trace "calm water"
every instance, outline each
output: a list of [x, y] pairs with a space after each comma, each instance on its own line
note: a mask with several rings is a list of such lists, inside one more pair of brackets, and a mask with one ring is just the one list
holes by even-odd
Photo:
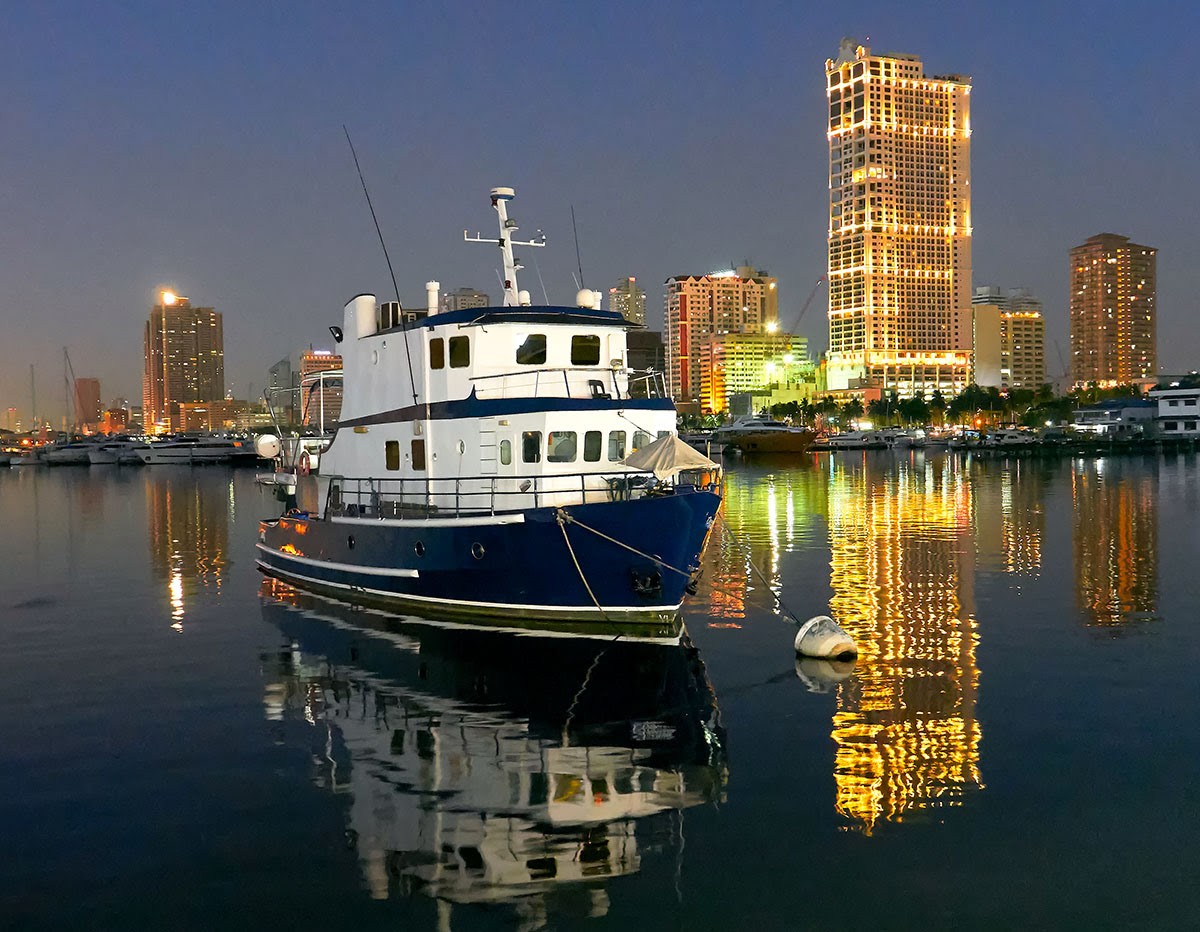
[[[0, 924], [17, 928], [609, 928], [766, 929], [807, 927], [1194, 926], [1200, 911], [1195, 840], [1200, 831], [1199, 659], [1200, 462], [1194, 457], [965, 462], [944, 456], [856, 454], [787, 465], [731, 469], [725, 515], [709, 542], [704, 585], [685, 613], [689, 640], [678, 648], [456, 632], [344, 607], [264, 582], [252, 564], [257, 519], [276, 512], [249, 472], [207, 468], [7, 470], [0, 472], [0, 832]], [[829, 612], [854, 636], [864, 652], [853, 669], [795, 660], [780, 600], [801, 617]]]

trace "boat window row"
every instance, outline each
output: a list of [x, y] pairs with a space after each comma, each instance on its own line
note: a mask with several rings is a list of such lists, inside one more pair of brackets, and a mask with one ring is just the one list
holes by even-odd
[[[516, 341], [515, 360], [518, 365], [545, 365], [547, 361], [547, 336], [543, 333], [517, 334]], [[601, 344], [599, 335], [589, 334], [572, 335], [570, 361], [572, 366], [591, 366], [598, 365], [600, 361]]]
[[[470, 346], [469, 337], [465, 336], [449, 337], [449, 364], [451, 368], [465, 368], [470, 366]], [[446, 341], [440, 337], [430, 339], [429, 349], [430, 369], [443, 369], [446, 365]]]
[[[410, 455], [413, 469], [417, 471], [424, 471], [426, 467], [425, 446], [424, 438], [416, 438], [411, 441], [410, 448]], [[400, 443], [396, 441], [385, 441], [385, 466], [388, 471], [397, 471], [401, 469], [401, 462]]]
[[[600, 462], [606, 449], [608, 461], [614, 463], [624, 461], [626, 454], [626, 431], [609, 431], [606, 446], [602, 431], [586, 431], [583, 438], [583, 462]], [[545, 448], [545, 461], [553, 463], [574, 463], [578, 457], [578, 434], [574, 431], [551, 431], [546, 436]], [[542, 431], [527, 431], [522, 433], [522, 460], [526, 463], [541, 462], [543, 454]], [[655, 439], [648, 431], [638, 430], [633, 433], [631, 442], [632, 452], [647, 445]], [[507, 441], [501, 441], [501, 463], [508, 466], [511, 462], [511, 449], [506, 449]], [[669, 431], [658, 431], [658, 440], [667, 435]]]

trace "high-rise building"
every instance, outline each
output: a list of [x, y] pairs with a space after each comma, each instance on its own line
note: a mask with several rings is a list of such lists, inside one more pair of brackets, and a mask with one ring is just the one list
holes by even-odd
[[341, 356], [326, 350], [310, 350], [301, 356], [300, 378], [302, 405], [302, 420], [305, 425], [328, 426], [336, 422], [340, 416], [343, 396], [343, 385], [341, 379], [321, 379], [317, 374], [329, 370], [341, 370], [343, 361]]
[[86, 433], [95, 433], [99, 428], [103, 412], [99, 380], [95, 378], [76, 378], [74, 385], [74, 425], [80, 430]]
[[721, 413], [729, 411], [732, 396], [763, 391], [773, 384], [787, 384], [801, 382], [802, 370], [808, 367], [807, 338], [790, 334], [761, 332], [712, 336], [701, 348], [700, 357], [701, 387], [701, 409], [703, 413]]
[[1156, 334], [1156, 248], [1130, 243], [1128, 237], [1102, 232], [1072, 249], [1070, 255], [1071, 379], [1077, 386], [1093, 382], [1105, 385], [1128, 383], [1153, 377], [1157, 372]]
[[1043, 303], [1027, 289], [1012, 289], [1005, 293], [999, 287], [976, 287], [972, 300], [973, 334], [973, 378], [980, 386], [994, 386], [1006, 391], [1013, 389], [1038, 389], [1046, 380], [1045, 349], [1045, 322], [1041, 311]]
[[461, 309], [491, 306], [490, 297], [486, 294], [479, 292], [472, 288], [464, 287], [450, 292], [442, 293], [440, 301], [440, 311], [447, 312]]
[[297, 422], [296, 412], [298, 408], [298, 392], [292, 390], [298, 387], [289, 357], [284, 357], [268, 369], [267, 391], [271, 398], [271, 405], [277, 417], [282, 421], [289, 424]]
[[712, 336], [743, 333], [774, 332], [778, 326], [778, 280], [765, 271], [744, 266], [734, 270], [698, 276], [690, 275], [676, 276], [666, 281], [665, 316], [667, 335], [667, 386], [669, 394], [677, 403], [694, 405], [698, 411], [702, 393], [701, 350]]
[[224, 395], [223, 316], [211, 307], [193, 307], [186, 298], [165, 290], [161, 295], [161, 302], [153, 307], [144, 331], [145, 364], [143, 378], [143, 406], [144, 426], [147, 433], [167, 429], [179, 429], [178, 405], [182, 403], [221, 400]]
[[926, 77], [919, 57], [906, 54], [877, 54], [849, 39], [843, 39], [837, 58], [826, 61], [830, 186], [828, 243], [829, 319], [828, 383], [831, 390], [873, 386], [893, 389], [903, 395], [940, 389], [945, 395], [961, 390], [970, 380], [971, 320], [970, 78], [959, 75]]
[[610, 310], [618, 312], [628, 321], [642, 326], [646, 325], [646, 296], [644, 290], [637, 285], [635, 277], [631, 276], [621, 279], [616, 286], [609, 289], [610, 303]]

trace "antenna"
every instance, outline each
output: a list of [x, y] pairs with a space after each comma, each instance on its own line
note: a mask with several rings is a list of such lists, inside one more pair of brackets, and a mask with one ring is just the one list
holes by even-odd
[[584, 277], [581, 263], [579, 241], [574, 208], [572, 203], [571, 208], [572, 225], [575, 243], [575, 248], [577, 256], [578, 278], [578, 286], [581, 290], [584, 286]]
[[[356, 152], [346, 125], [342, 124], [363, 190], [386, 261], [393, 286], [397, 305], [403, 312], [403, 306], [400, 300], [396, 279], [390, 258], [365, 181]], [[411, 356], [407, 336], [404, 341], [409, 378], [415, 404], [418, 398], [413, 375]], [[407, 325], [402, 312], [401, 317], [401, 330], [408, 330]]]
[[542, 290], [545, 303], [548, 307], [550, 304], [546, 288], [540, 270], [540, 266], [536, 258], [536, 252], [534, 255], [534, 260], [535, 270], [538, 276], [540, 286]]
[[464, 229], [464, 242], [494, 243], [501, 248], [504, 271], [502, 286], [505, 292], [503, 306], [518, 306], [520, 302], [516, 276], [516, 272], [523, 268], [512, 252], [512, 246], [544, 247], [546, 243], [546, 235], [539, 230], [539, 239], [530, 241], [518, 241], [511, 238], [511, 234], [518, 229], [517, 222], [507, 216], [507, 202], [516, 196], [513, 188], [500, 186], [492, 188], [490, 193], [492, 206], [496, 210], [499, 223], [499, 237], [495, 240], [482, 237], [478, 232], [473, 238]]

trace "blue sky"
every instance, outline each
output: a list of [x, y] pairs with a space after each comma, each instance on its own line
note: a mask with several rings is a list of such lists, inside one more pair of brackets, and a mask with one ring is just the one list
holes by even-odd
[[[43, 414], [62, 412], [62, 345], [69, 346], [77, 375], [100, 377], [105, 398], [140, 395], [142, 326], [157, 288], [167, 285], [225, 313], [227, 385], [241, 398], [277, 358], [323, 342], [347, 297], [391, 287], [340, 126], [354, 135], [406, 302], [421, 302], [426, 279], [497, 292], [492, 251], [460, 243], [463, 228], [492, 230], [486, 191], [498, 183], [518, 188], [513, 212], [527, 233], [543, 227], [551, 241], [537, 256], [552, 301], [574, 295], [570, 205], [576, 205], [586, 284], [605, 288], [623, 274], [637, 275], [661, 314], [661, 282], [670, 275], [711, 270], [747, 258], [781, 278], [781, 315], [796, 312], [825, 265], [826, 192], [823, 69], [843, 35], [923, 57], [927, 72], [972, 74], [974, 283], [1030, 287], [1045, 300], [1049, 335], [1066, 345], [1067, 250], [1095, 232], [1119, 232], [1159, 249], [1159, 355], [1168, 371], [1200, 365], [1196, 160], [1200, 147], [1194, 37], [1200, 14], [1186, 4], [953, 4], [623, 3], [587, 4], [49, 3], [9, 5], [0, 47], [4, 133], [0, 138], [0, 406], [28, 410], [28, 363], [36, 363]], [[827, 339], [821, 296], [800, 327], [820, 349]], [[522, 284], [540, 293], [532, 267]]]

